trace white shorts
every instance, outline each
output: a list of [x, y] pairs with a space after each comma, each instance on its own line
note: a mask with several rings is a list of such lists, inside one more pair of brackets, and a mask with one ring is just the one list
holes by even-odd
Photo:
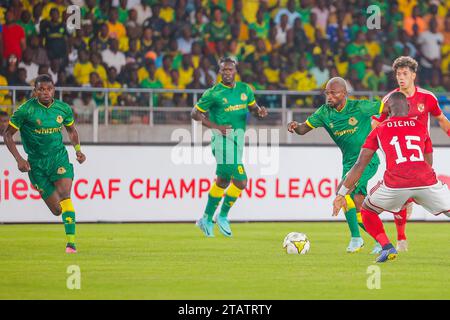
[[450, 192], [446, 184], [445, 184], [440, 181], [437, 184], [427, 187], [411, 189], [393, 189], [385, 186], [384, 182], [380, 181], [370, 192], [370, 193], [365, 200], [366, 205], [379, 213], [381, 210], [395, 213], [401, 210], [404, 205], [409, 198], [413, 198], [417, 204], [421, 205], [428, 211], [434, 215], [438, 215], [442, 213], [447, 214], [450, 212]]

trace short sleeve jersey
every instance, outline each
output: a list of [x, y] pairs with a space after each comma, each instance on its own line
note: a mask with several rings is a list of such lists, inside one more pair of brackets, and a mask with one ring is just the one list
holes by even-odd
[[248, 107], [256, 103], [253, 91], [248, 84], [241, 82], [236, 82], [234, 87], [225, 86], [222, 82], [205, 91], [200, 99], [195, 106], [200, 112], [208, 112], [210, 120], [214, 123], [220, 125], [229, 125], [233, 129], [232, 133], [226, 136], [227, 139], [222, 139], [223, 136], [213, 130], [213, 148], [223, 147], [226, 144], [224, 140], [228, 140], [232, 139], [234, 144], [239, 148], [243, 148], [244, 140], [244, 135], [246, 127], [248, 111]]
[[386, 170], [384, 176], [384, 182], [387, 187], [397, 189], [426, 187], [437, 183], [436, 175], [433, 169], [424, 159], [424, 154], [433, 152], [431, 140], [429, 136], [427, 128], [420, 123], [419, 120], [409, 117], [391, 117], [381, 124], [370, 133], [363, 147], [373, 150], [381, 149], [386, 157]]
[[[306, 124], [312, 128], [323, 127], [341, 150], [343, 157], [343, 161], [344, 171], [348, 171], [355, 163], [359, 155], [362, 146], [371, 130], [371, 117], [378, 114], [382, 111], [383, 105], [381, 101], [353, 100], [348, 99], [343, 109], [339, 111], [326, 104], [322, 106], [306, 120]], [[379, 158], [375, 155], [372, 162], [379, 164]]]
[[64, 148], [62, 132], [62, 125], [67, 126], [73, 125], [74, 121], [73, 112], [69, 105], [59, 100], [55, 99], [51, 105], [47, 107], [40, 103], [36, 98], [32, 98], [23, 104], [15, 111], [10, 120], [9, 124], [13, 127], [20, 131], [22, 141], [25, 151], [28, 155], [29, 159], [37, 159], [50, 156]]
[[[414, 117], [424, 126], [429, 130], [430, 122], [430, 114], [436, 117], [442, 114], [438, 101], [435, 95], [431, 92], [420, 87], [416, 87], [416, 91], [412, 96], [407, 98], [408, 102], [410, 106], [410, 110], [408, 116]], [[382, 122], [387, 118], [387, 114], [383, 114], [377, 117], [373, 117], [375, 121]], [[388, 93], [382, 100], [385, 104], [391, 94], [395, 92], [399, 92], [401, 90], [398, 88]]]

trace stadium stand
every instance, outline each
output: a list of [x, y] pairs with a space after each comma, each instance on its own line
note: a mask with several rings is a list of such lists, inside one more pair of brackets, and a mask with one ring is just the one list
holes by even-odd
[[[418, 84], [435, 93], [448, 115], [450, 83], [450, 1], [428, 1], [406, 0], [391, 1], [275, 0], [127, 0], [41, 0], [1, 0], [0, 5], [1, 54], [0, 85], [19, 86], [33, 85], [34, 78], [40, 73], [50, 73], [58, 87], [125, 88], [205, 89], [219, 81], [217, 74], [219, 56], [230, 56], [238, 61], [239, 80], [247, 82], [256, 90], [277, 90], [320, 91], [329, 78], [338, 75], [348, 79], [352, 91], [385, 92], [396, 86], [391, 69], [392, 61], [400, 55], [410, 55], [420, 62]], [[88, 110], [94, 106], [101, 107], [105, 102], [105, 92], [85, 93], [76, 92], [64, 92], [63, 99], [74, 107], [77, 118], [82, 122], [88, 117]], [[117, 92], [108, 93], [108, 106], [148, 106], [150, 98], [145, 92]], [[193, 101], [191, 95], [180, 93], [161, 93], [153, 95], [153, 106], [160, 108], [169, 107], [191, 107]], [[323, 100], [322, 95], [306, 96], [288, 96], [287, 107], [311, 107], [319, 105]], [[68, 18], [67, 7], [73, 4], [81, 6], [81, 27], [77, 30], [68, 29], [65, 22]], [[381, 29], [369, 30], [366, 25], [368, 5], [378, 5], [381, 11]], [[279, 108], [281, 98], [275, 95], [265, 95], [260, 98], [270, 108]], [[112, 123], [134, 119], [136, 123], [148, 121], [148, 117], [122, 115], [113, 118]], [[2, 90], [0, 96], [0, 106], [13, 105], [12, 91]], [[16, 106], [31, 96], [31, 91], [16, 94], [13, 101]], [[180, 121], [189, 119], [181, 116]]]

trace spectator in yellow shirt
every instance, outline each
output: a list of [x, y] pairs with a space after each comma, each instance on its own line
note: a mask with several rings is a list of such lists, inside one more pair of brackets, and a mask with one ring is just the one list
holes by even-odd
[[272, 53], [269, 57], [269, 62], [268, 66], [264, 68], [264, 74], [266, 77], [269, 83], [278, 83], [280, 80], [280, 58], [278, 54]]
[[289, 90], [306, 91], [310, 91], [316, 89], [317, 86], [315, 78], [312, 76], [306, 67], [307, 65], [307, 59], [303, 56], [300, 57], [297, 70], [291, 74], [286, 78], [286, 85]]
[[381, 54], [381, 47], [379, 42], [374, 39], [375, 35], [375, 31], [373, 30], [369, 30], [366, 34], [366, 42], [365, 44], [368, 50], [368, 52], [373, 61], [373, 59]]
[[75, 78], [78, 84], [84, 86], [89, 84], [89, 77], [90, 73], [95, 71], [93, 66], [91, 62], [89, 60], [88, 52], [85, 50], [80, 50], [79, 53], [79, 61], [75, 64], [73, 72]]
[[179, 82], [183, 87], [184, 88], [192, 81], [193, 77], [194, 70], [192, 62], [192, 59], [190, 54], [184, 54], [182, 58], [182, 61], [181, 66], [179, 70]]
[[48, 2], [43, 8], [41, 16], [42, 20], [50, 20], [50, 13], [51, 9], [56, 8], [59, 12], [59, 21], [61, 22], [65, 12], [66, 12], [66, 6], [64, 6], [64, 0], [55, 0], [51, 2]]
[[[9, 91], [7, 90], [0, 90], [0, 105], [4, 105], [8, 103], [5, 102], [10, 99], [8, 97]], [[0, 73], [0, 86], [8, 86], [8, 82], [6, 78], [2, 75]]]
[[112, 7], [109, 12], [110, 17], [108, 23], [107, 21], [108, 30], [108, 34], [109, 38], [114, 38], [119, 39], [125, 37], [126, 37], [126, 30], [123, 24], [119, 22], [118, 21], [118, 10], [116, 7]]
[[191, 53], [193, 66], [195, 69], [199, 68], [201, 59], [202, 57], [202, 48], [199, 42], [195, 42], [192, 44], [192, 48]]
[[[303, 55], [299, 60], [297, 71], [291, 74], [287, 77], [285, 82], [288, 89], [298, 91], [309, 91], [316, 90], [317, 86], [315, 78], [310, 74], [307, 68], [307, 60]], [[302, 96], [293, 101], [289, 101], [290, 104], [294, 104], [298, 106], [307, 106], [313, 103], [313, 96]], [[291, 97], [294, 99], [296, 97]]]
[[[105, 87], [108, 88], [121, 88], [122, 86], [117, 80], [117, 71], [115, 67], [109, 67], [108, 70], [108, 78]], [[108, 96], [110, 104], [110, 105], [115, 106], [118, 104], [118, 99], [121, 94], [120, 92], [116, 91], [114, 92], [110, 92]]]
[[91, 60], [93, 71], [97, 73], [102, 81], [105, 83], [107, 80], [107, 75], [106, 70], [102, 64], [102, 58], [100, 54], [101, 53], [95, 52], [91, 54]]
[[[155, 73], [155, 79], [161, 83], [164, 89], [165, 88], [173, 88], [172, 78], [170, 73], [172, 64], [172, 57], [169, 55], [165, 55], [163, 58], [163, 63], [162, 67], [159, 67]], [[170, 99], [174, 98], [172, 93], [165, 93], [163, 94], [162, 95], [162, 99]]]
[[413, 10], [414, 7], [418, 4], [417, 0], [397, 0], [399, 11], [402, 12], [404, 17], [411, 17]]
[[169, 1], [167, 0], [162, 0], [161, 7], [159, 14], [159, 18], [163, 19], [166, 23], [170, 23], [174, 21], [174, 9], [170, 7]]
[[144, 79], [145, 79], [149, 77], [150, 72], [149, 72], [152, 65], [154, 65], [154, 59], [149, 58], [145, 58], [144, 61], [144, 66], [138, 69], [137, 72], [138, 80], [140, 84]]
[[155, 79], [160, 81], [164, 88], [172, 86], [171, 85], [171, 77], [170, 72], [172, 64], [172, 57], [169, 55], [165, 55], [163, 58], [163, 66], [158, 68], [155, 74]]

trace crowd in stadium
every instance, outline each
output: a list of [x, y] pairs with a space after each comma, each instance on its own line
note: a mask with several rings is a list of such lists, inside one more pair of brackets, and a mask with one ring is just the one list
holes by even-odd
[[[58, 87], [78, 86], [112, 88], [154, 88], [205, 89], [218, 82], [218, 58], [229, 55], [238, 61], [238, 80], [249, 83], [255, 90], [294, 90], [303, 91], [320, 90], [329, 78], [338, 75], [347, 79], [351, 90], [386, 91], [396, 86], [391, 67], [393, 60], [400, 55], [412, 55], [419, 63], [418, 84], [436, 93], [450, 91], [450, 1], [435, 1], [401, 0], [396, 1], [274, 0], [80, 0], [71, 1], [58, 0], [0, 0], [1, 58], [0, 85], [30, 86], [38, 74], [49, 73]], [[149, 97], [142, 94], [109, 93], [109, 105], [149, 106]], [[75, 107], [93, 107], [104, 104], [104, 94], [72, 93], [63, 98]], [[158, 106], [192, 106], [192, 97], [185, 94], [156, 94], [153, 103]], [[67, 28], [67, 7], [72, 4], [81, 6], [81, 26], [77, 31]], [[379, 6], [381, 15], [380, 29], [367, 29], [367, 7], [374, 4]], [[276, 97], [267, 96], [262, 103], [269, 107], [281, 106]], [[10, 92], [3, 90], [0, 94], [0, 105], [11, 104]], [[311, 104], [310, 100], [294, 100], [290, 105]], [[23, 93], [16, 103], [28, 97]]]

